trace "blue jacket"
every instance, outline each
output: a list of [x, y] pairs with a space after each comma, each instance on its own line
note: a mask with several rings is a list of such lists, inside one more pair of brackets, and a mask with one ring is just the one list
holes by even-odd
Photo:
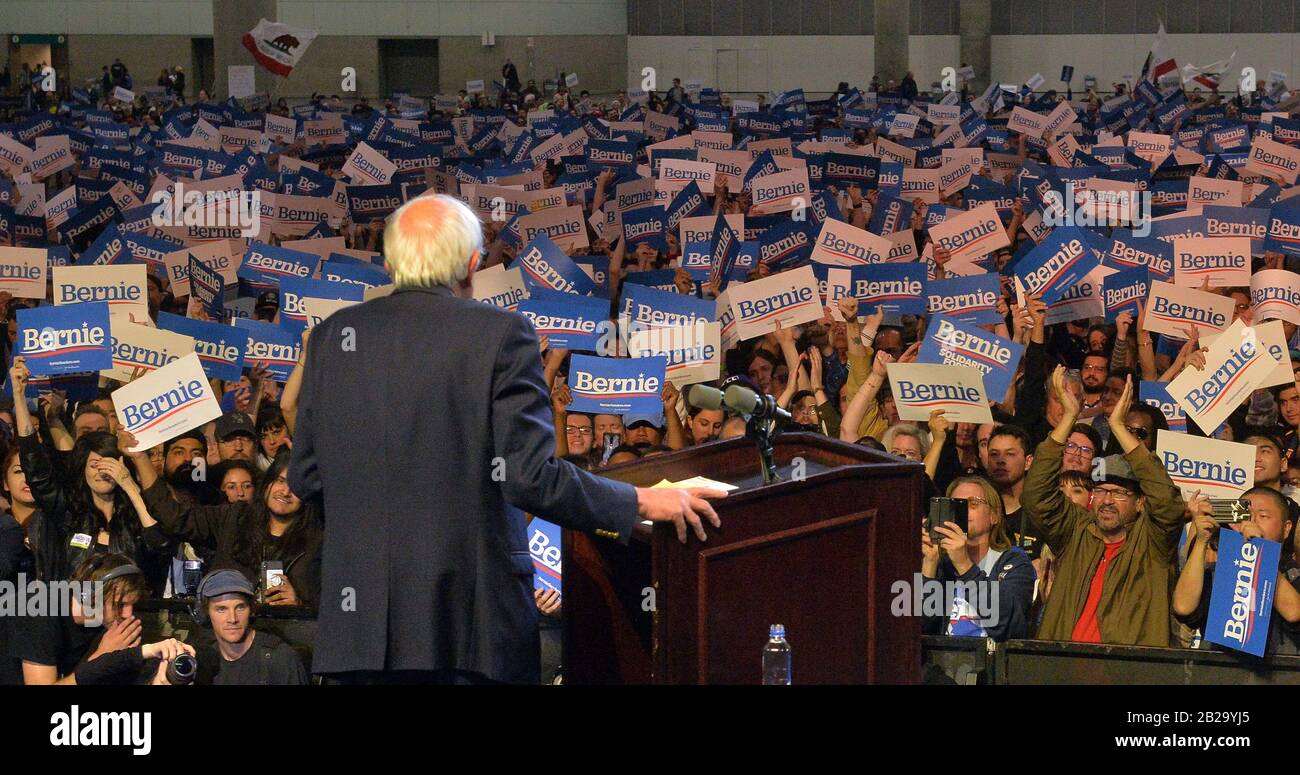
[[[941, 559], [937, 580], [942, 583], [953, 581], [976, 584], [975, 601], [991, 599], [992, 590], [985, 587], [995, 581], [998, 604], [996, 619], [980, 620], [988, 638], [998, 642], [1029, 637], [1031, 626], [1029, 613], [1032, 602], [1036, 573], [1028, 554], [1017, 546], [1002, 552], [992, 578], [977, 565], [973, 565], [965, 574], [959, 575], [946, 555]], [[922, 630], [924, 634], [945, 634], [950, 612], [947, 608], [940, 616], [922, 616]]]

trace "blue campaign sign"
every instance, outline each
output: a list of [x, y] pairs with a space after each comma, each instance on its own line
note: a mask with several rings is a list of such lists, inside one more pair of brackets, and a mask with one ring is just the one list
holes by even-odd
[[391, 184], [369, 186], [351, 185], [347, 186], [347, 200], [351, 220], [355, 223], [369, 223], [376, 220], [384, 220], [403, 204], [401, 188], [398, 184]]
[[707, 201], [701, 191], [697, 182], [693, 179], [680, 191], [676, 194], [666, 209], [666, 229], [670, 232], [675, 232], [681, 219], [702, 214], [707, 209]]
[[634, 169], [636, 164], [636, 145], [625, 141], [588, 139], [586, 158], [589, 167], [602, 169], [629, 170]]
[[1129, 312], [1135, 322], [1150, 292], [1150, 273], [1146, 266], [1137, 266], [1119, 270], [1103, 278], [1102, 283], [1103, 304], [1105, 311], [1105, 321], [1114, 323], [1121, 312]]
[[1290, 198], [1270, 207], [1268, 233], [1264, 243], [1264, 250], [1277, 252], [1291, 256], [1300, 256], [1300, 198]]
[[1260, 657], [1264, 656], [1275, 594], [1282, 544], [1256, 537], [1248, 541], [1239, 533], [1229, 528], [1220, 528], [1218, 553], [1204, 635], [1206, 641]]
[[996, 273], [929, 281], [926, 287], [929, 313], [946, 316], [965, 324], [974, 326], [1000, 323], [1004, 321], [996, 306], [1001, 294], [1000, 282]]
[[183, 244], [166, 238], [154, 237], [143, 234], [126, 232], [122, 234], [129, 256], [135, 260], [146, 264], [152, 273], [161, 277], [166, 275], [164, 256], [169, 253], [181, 248]]
[[671, 326], [713, 322], [716, 314], [716, 302], [709, 300], [635, 284], [630, 276], [624, 285], [618, 313], [623, 325], [636, 324], [647, 326]]
[[[1139, 400], [1144, 403], [1160, 411], [1165, 417], [1171, 431], [1185, 433], [1187, 428], [1186, 414], [1182, 407], [1167, 391], [1168, 382], [1142, 380], [1139, 385]], [[1163, 336], [1161, 341], [1169, 341]]]
[[190, 281], [191, 295], [194, 299], [201, 301], [206, 307], [209, 315], [214, 319], [220, 319], [223, 306], [224, 288], [224, 280], [220, 274], [190, 254], [188, 258], [188, 272]]
[[[878, 199], [866, 231], [885, 236], [910, 228], [913, 209], [913, 203], [898, 197], [883, 193], [878, 194]], [[968, 197], [970, 193], [969, 187], [967, 193]]]
[[1129, 230], [1116, 229], [1112, 235], [1112, 242], [1106, 253], [1104, 262], [1107, 266], [1119, 269], [1135, 267], [1145, 267], [1149, 270], [1151, 279], [1165, 281], [1172, 281], [1173, 273], [1173, 243], [1162, 239], [1132, 237]]
[[881, 163], [879, 158], [849, 154], [827, 153], [823, 175], [823, 184], [833, 185], [846, 190], [848, 186], [857, 185], [863, 193], [876, 188], [879, 177]]
[[667, 252], [666, 232], [667, 220], [663, 206], [650, 206], [624, 212], [621, 217], [627, 248], [629, 253], [642, 243], [647, 244], [662, 252]]
[[632, 284], [670, 292], [676, 293], [675, 276], [675, 269], [663, 269], [638, 272], [629, 272], [625, 277], [625, 285]]
[[[1099, 260], [1091, 248], [1089, 240], [1079, 227], [1062, 227], [1054, 230], [1037, 246], [1016, 263], [1014, 273], [1024, 286], [1026, 294], [1040, 293], [1043, 302], [1050, 305], [1058, 301], [1065, 292], [1099, 265]], [[990, 396], [999, 395], [990, 388]]]
[[280, 325], [296, 336], [301, 336], [303, 330], [307, 327], [308, 318], [303, 299], [310, 298], [362, 302], [364, 295], [364, 288], [354, 283], [334, 282], [323, 279], [299, 278], [285, 278], [280, 285], [281, 296], [279, 309]]
[[712, 256], [710, 252], [710, 242], [701, 241], [688, 243], [682, 248], [681, 267], [691, 274], [694, 281], [703, 283], [707, 281], [712, 267]]
[[241, 374], [247, 340], [247, 336], [233, 327], [215, 322], [196, 320], [163, 311], [159, 312], [157, 323], [159, 328], [194, 338], [196, 351], [205, 374], [210, 378], [232, 381], [238, 381]]
[[791, 219], [765, 230], [758, 239], [758, 258], [761, 263], [766, 264], [774, 273], [804, 265], [810, 260], [815, 236], [811, 230], [807, 221], [795, 221]]
[[238, 278], [247, 281], [250, 285], [260, 289], [277, 288], [282, 280], [288, 278], [308, 278], [313, 275], [320, 258], [314, 254], [270, 245], [255, 241], [249, 245], [242, 262], [236, 273]]
[[573, 294], [550, 294], [543, 298], [532, 298], [520, 301], [516, 310], [529, 319], [539, 337], [548, 337], [550, 347], [576, 351], [597, 352], [599, 340], [611, 329], [608, 323], [609, 303], [605, 299], [577, 296]]
[[668, 359], [663, 356], [639, 358], [608, 358], [575, 354], [571, 359], [568, 383], [573, 399], [570, 411], [611, 414], [646, 414], [657, 415], [663, 412], [662, 392]]
[[877, 182], [877, 187], [881, 196], [887, 195], [895, 197], [901, 197], [902, 187], [903, 164], [898, 162], [880, 162]]
[[392, 282], [388, 275], [380, 267], [340, 254], [331, 254], [330, 259], [321, 265], [321, 279], [339, 283], [351, 283], [366, 289], [386, 285]]
[[554, 590], [562, 593], [562, 530], [559, 526], [535, 517], [528, 523], [529, 537], [529, 550], [534, 566], [534, 588], [542, 590]]
[[978, 369], [983, 375], [987, 396], [994, 401], [1002, 401], [1013, 378], [1025, 348], [1016, 342], [946, 317], [939, 317], [932, 323], [919, 353], [917, 362], [965, 366]]
[[42, 375], [57, 375], [102, 370], [112, 368], [111, 337], [109, 317], [109, 304], [105, 302], [88, 302], [61, 306], [44, 306], [30, 309], [20, 308], [17, 314], [18, 327], [15, 354], [24, 356], [32, 373]]
[[911, 262], [907, 263], [885, 263], [855, 266], [851, 268], [851, 289], [862, 309], [873, 310], [880, 306], [886, 314], [926, 314], [928, 307], [926, 292], [928, 268], [924, 263]]
[[543, 233], [539, 234], [520, 251], [516, 260], [521, 270], [526, 286], [586, 296], [591, 295], [597, 287], [587, 274], [560, 248]]
[[295, 334], [281, 326], [262, 321], [245, 318], [237, 318], [233, 324], [247, 334], [247, 339], [243, 365], [248, 368], [263, 364], [272, 380], [282, 382], [287, 381], [299, 357], [301, 344], [300, 336]]
[[709, 281], [720, 295], [725, 290], [731, 278], [731, 274], [739, 255], [739, 244], [743, 235], [738, 234], [727, 224], [721, 209], [716, 216], [714, 230], [711, 241], [710, 250], [712, 257], [712, 268]]
[[76, 266], [104, 265], [119, 263], [129, 256], [126, 243], [116, 223], [110, 225], [102, 231], [97, 239], [86, 248], [76, 260]]

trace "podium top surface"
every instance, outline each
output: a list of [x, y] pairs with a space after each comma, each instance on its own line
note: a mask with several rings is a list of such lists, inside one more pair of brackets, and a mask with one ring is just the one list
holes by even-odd
[[[663, 480], [676, 481], [700, 476], [735, 485], [740, 493], [764, 488], [756, 443], [747, 438], [739, 437], [656, 455], [600, 470], [601, 475], [638, 486], [649, 487]], [[923, 467], [919, 464], [858, 445], [807, 432], [794, 432], [777, 435], [772, 446], [779, 480], [766, 487], [819, 480], [826, 477], [871, 474], [923, 473]]]

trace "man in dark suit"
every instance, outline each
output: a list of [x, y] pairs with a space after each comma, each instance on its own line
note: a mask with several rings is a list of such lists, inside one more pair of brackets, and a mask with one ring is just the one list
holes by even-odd
[[469, 207], [449, 196], [426, 196], [407, 203], [391, 217], [384, 236], [386, 266], [397, 287], [393, 295], [341, 310], [313, 329], [305, 357], [289, 481], [300, 498], [322, 495], [325, 517], [319, 628], [312, 671], [361, 682], [538, 682], [539, 674], [537, 619], [523, 510], [560, 524], [626, 542], [639, 520], [675, 521], [679, 538], [686, 541], [688, 526], [705, 541], [703, 521], [720, 524], [707, 499], [724, 495], [710, 490], [644, 489], [597, 477], [553, 457], [555, 443], [537, 336], [524, 316], [472, 300], [472, 279], [482, 248], [481, 224]]

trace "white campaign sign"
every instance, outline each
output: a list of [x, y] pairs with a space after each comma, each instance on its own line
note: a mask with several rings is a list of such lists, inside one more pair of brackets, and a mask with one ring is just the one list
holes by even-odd
[[148, 449], [219, 417], [222, 413], [204, 373], [197, 353], [191, 353], [113, 392], [112, 397], [116, 414], [122, 426], [135, 436], [138, 445], [131, 451]]

